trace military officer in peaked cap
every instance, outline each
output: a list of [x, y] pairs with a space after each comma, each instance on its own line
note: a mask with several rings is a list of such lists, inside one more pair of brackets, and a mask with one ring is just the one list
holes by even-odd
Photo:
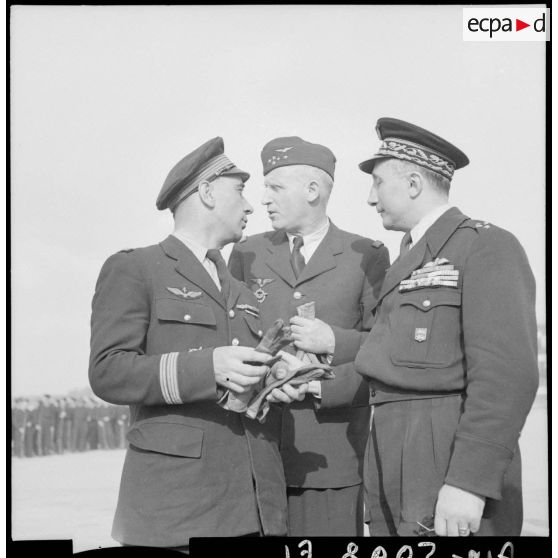
[[[249, 174], [236, 167], [224, 154], [222, 138], [216, 137], [186, 156], [171, 170], [156, 201], [157, 208], [172, 210], [176, 229], [160, 244], [116, 253], [106, 261], [99, 276], [92, 305], [92, 328], [89, 376], [94, 392], [109, 403], [130, 405], [131, 415], [127, 449], [112, 535], [123, 544], [177, 548], [187, 552], [190, 538], [202, 536], [281, 535], [286, 534], [286, 507], [284, 475], [277, 444], [266, 426], [220, 407], [217, 402], [227, 389], [240, 394], [262, 378], [269, 356], [253, 349], [263, 333], [253, 294], [230, 275], [218, 250], [226, 244], [240, 239], [251, 209], [242, 192]], [[307, 387], [286, 387], [269, 395], [271, 402], [290, 401], [303, 396]]]
[[380, 118], [376, 127], [381, 143], [378, 152], [359, 167], [373, 178], [368, 203], [377, 210], [386, 229], [405, 232], [400, 255], [387, 272], [374, 312], [377, 318], [355, 361], [357, 370], [370, 381], [370, 400], [375, 406], [368, 451], [367, 500], [370, 510], [371, 535], [401, 535], [426, 534], [432, 529], [439, 535], [520, 535], [522, 521], [521, 472], [518, 438], [533, 401], [538, 383], [534, 279], [524, 250], [512, 234], [492, 224], [469, 218], [448, 203], [448, 192], [454, 171], [469, 164], [467, 156], [448, 141], [418, 126], [392, 118]]
[[[362, 332], [370, 330], [372, 314], [389, 261], [388, 251], [381, 243], [339, 229], [328, 219], [327, 206], [333, 184], [336, 159], [330, 148], [293, 136], [273, 139], [264, 146], [261, 154], [265, 186], [262, 202], [266, 207], [274, 230], [253, 236], [234, 246], [229, 263], [233, 275], [249, 284], [257, 296], [263, 322], [267, 327], [277, 316], [291, 322], [295, 348], [317, 354], [330, 359], [336, 379], [324, 382], [312, 381], [311, 392], [304, 400], [285, 407], [280, 415], [275, 415], [288, 488], [289, 536], [356, 536], [364, 534], [362, 466], [369, 429], [370, 412], [367, 383], [356, 373], [353, 362], [362, 341]], [[297, 316], [297, 306], [314, 301], [316, 320]], [[321, 410], [321, 402], [336, 409]]]

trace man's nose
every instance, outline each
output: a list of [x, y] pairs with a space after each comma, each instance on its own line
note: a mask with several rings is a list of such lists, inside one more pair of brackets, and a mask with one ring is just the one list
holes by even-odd
[[245, 201], [244, 208], [244, 212], [248, 215], [252, 214], [254, 211], [254, 209], [252, 205], [246, 200]]
[[265, 189], [261, 200], [261, 204], [264, 205], [264, 206], [269, 204], [271, 200], [270, 199], [268, 195], [268, 191], [266, 190]]
[[371, 187], [368, 198], [367, 202], [370, 206], [374, 207], [376, 206], [378, 202], [378, 198], [374, 187]]

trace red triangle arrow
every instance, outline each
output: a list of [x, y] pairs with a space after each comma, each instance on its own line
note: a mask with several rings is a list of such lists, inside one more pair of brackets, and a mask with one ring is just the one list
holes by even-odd
[[526, 23], [525, 22], [521, 20], [516, 18], [516, 31], [519, 31], [526, 28], [530, 26], [530, 24]]

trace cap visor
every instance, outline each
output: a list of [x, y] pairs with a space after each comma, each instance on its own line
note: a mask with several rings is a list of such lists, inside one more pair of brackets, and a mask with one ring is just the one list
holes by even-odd
[[368, 174], [371, 174], [375, 165], [378, 161], [378, 160], [383, 159], [389, 158], [384, 155], [378, 154], [376, 155], [375, 155], [371, 158], [359, 164], [359, 169]]
[[250, 178], [250, 174], [249, 173], [238, 168], [238, 167], [235, 166], [221, 173], [220, 176], [236, 176], [240, 178], [243, 182], [245, 182]]

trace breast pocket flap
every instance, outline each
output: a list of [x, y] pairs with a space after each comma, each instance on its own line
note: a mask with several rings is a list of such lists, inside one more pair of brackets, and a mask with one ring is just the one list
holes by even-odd
[[410, 305], [424, 312], [430, 311], [434, 308], [441, 306], [461, 306], [461, 292], [457, 290], [453, 291], [449, 290], [437, 291], [430, 289], [428, 290], [420, 290], [406, 294], [404, 298], [401, 301], [401, 306]]
[[158, 299], [156, 302], [156, 311], [158, 319], [164, 321], [171, 321], [183, 323], [189, 323], [205, 325], [216, 325], [216, 318], [213, 309], [209, 306], [203, 304], [184, 301], [176, 299]]

